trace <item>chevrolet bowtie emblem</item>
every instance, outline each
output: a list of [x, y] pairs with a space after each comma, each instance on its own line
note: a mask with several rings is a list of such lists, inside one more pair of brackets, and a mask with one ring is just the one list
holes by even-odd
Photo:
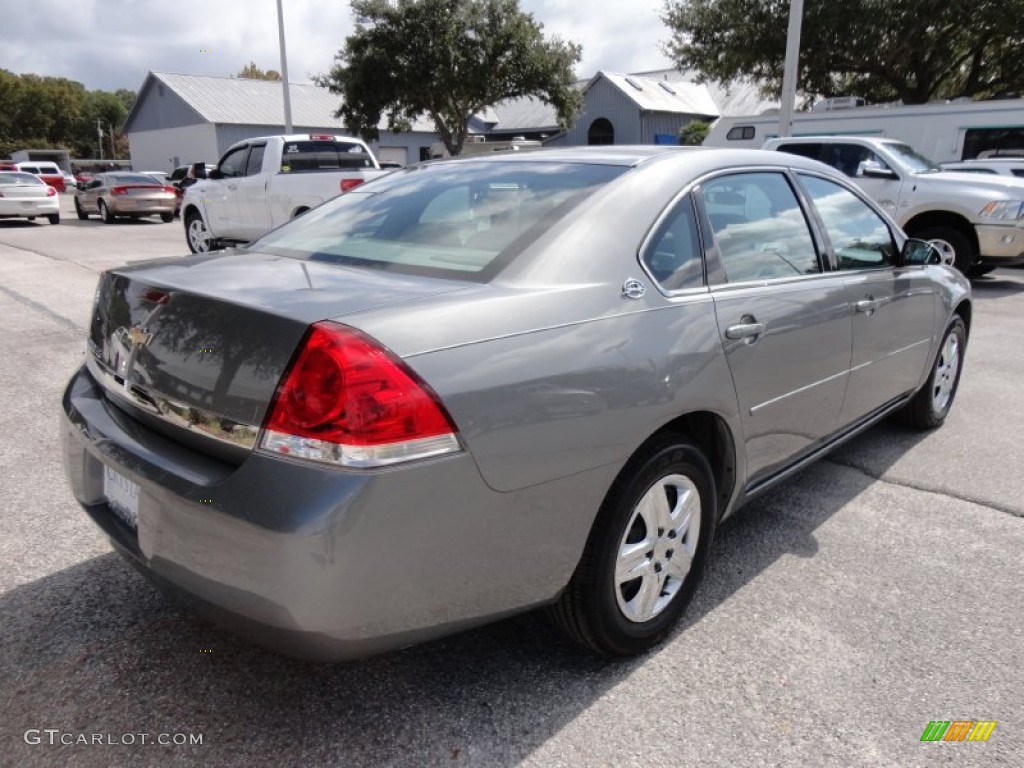
[[142, 347], [151, 339], [151, 334], [147, 333], [143, 328], [136, 326], [129, 329], [127, 335], [133, 346]]

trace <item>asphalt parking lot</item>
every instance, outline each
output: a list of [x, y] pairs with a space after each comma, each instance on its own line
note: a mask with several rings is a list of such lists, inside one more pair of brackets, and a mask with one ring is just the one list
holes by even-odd
[[[578, 654], [536, 615], [526, 615], [416, 648], [346, 665], [322, 666], [293, 661], [246, 644], [194, 618], [165, 599], [117, 556], [72, 500], [61, 470], [57, 428], [62, 386], [83, 357], [88, 313], [98, 271], [127, 262], [187, 253], [182, 223], [77, 221], [66, 196], [61, 226], [0, 220], [0, 457], [0, 765], [431, 766], [1024, 766], [1024, 447], [1020, 383], [1024, 378], [1024, 269], [1002, 269], [976, 281], [974, 323], [958, 400], [944, 428], [925, 435], [884, 423], [749, 506], [719, 529], [707, 578], [680, 630], [662, 648], [638, 660], [611, 664]], [[988, 742], [922, 743], [919, 738], [931, 720], [996, 720]]]

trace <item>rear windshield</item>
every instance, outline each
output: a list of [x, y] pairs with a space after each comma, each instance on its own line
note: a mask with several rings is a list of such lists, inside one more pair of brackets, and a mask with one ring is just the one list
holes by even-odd
[[163, 182], [155, 180], [153, 177], [141, 174], [118, 173], [108, 175], [111, 182], [117, 184], [141, 184], [158, 185], [163, 186]]
[[537, 162], [475, 161], [433, 164], [395, 172], [338, 197], [260, 239], [252, 248], [297, 258], [364, 266], [412, 274], [455, 277], [480, 281], [486, 280], [595, 190], [626, 171], [623, 166]]
[[28, 173], [16, 172], [0, 172], [0, 185], [45, 185], [43, 181], [36, 176]]
[[324, 170], [364, 169], [374, 167], [372, 159], [361, 144], [351, 142], [324, 140], [308, 140], [306, 141], [292, 141], [284, 143], [280, 170], [284, 173], [297, 173]]

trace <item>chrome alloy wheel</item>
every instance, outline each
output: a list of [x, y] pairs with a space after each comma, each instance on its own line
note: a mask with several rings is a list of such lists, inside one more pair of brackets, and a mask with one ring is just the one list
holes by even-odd
[[699, 542], [701, 519], [701, 501], [697, 486], [688, 478], [677, 473], [660, 478], [644, 495], [634, 509], [619, 546], [615, 569], [615, 593], [619, 608], [628, 620], [635, 623], [647, 622], [660, 614], [672, 601], [688, 574]]
[[955, 266], [956, 258], [956, 250], [950, 242], [942, 239], [930, 239], [928, 242], [936, 248], [940, 255], [943, 264], [950, 266]]
[[205, 253], [211, 251], [211, 239], [210, 234], [201, 216], [194, 214], [190, 217], [187, 226], [187, 236], [189, 245], [194, 253]]
[[933, 407], [938, 414], [944, 412], [952, 397], [957, 381], [957, 376], [960, 364], [960, 341], [957, 335], [953, 333], [948, 333], [937, 358], [932, 390]]

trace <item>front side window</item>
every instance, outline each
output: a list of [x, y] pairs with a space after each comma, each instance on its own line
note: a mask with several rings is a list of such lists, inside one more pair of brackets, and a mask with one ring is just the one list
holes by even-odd
[[406, 273], [485, 280], [594, 191], [626, 171], [625, 167], [547, 162], [474, 162], [423, 166], [403, 171], [396, 171], [346, 193], [259, 239], [259, 249], [289, 257], [354, 265]]
[[266, 147], [266, 145], [252, 145], [246, 167], [245, 175], [250, 176], [259, 174], [262, 169], [264, 155]]
[[220, 164], [219, 169], [221, 176], [225, 178], [236, 178], [244, 175], [244, 171], [250, 147], [246, 146], [234, 150], [224, 157]]
[[821, 273], [821, 267], [810, 229], [795, 194], [783, 174], [766, 172], [737, 174], [715, 178], [704, 185], [703, 196], [708, 217], [729, 282], [782, 278]]
[[675, 207], [659, 226], [642, 254], [642, 260], [654, 279], [666, 290], [673, 291], [700, 286], [704, 283], [702, 254], [692, 199], [688, 194]]
[[816, 207], [831, 241], [841, 270], [883, 268], [892, 265], [896, 249], [890, 229], [882, 218], [864, 202], [851, 192], [840, 185], [822, 178], [800, 174], [801, 181]]

